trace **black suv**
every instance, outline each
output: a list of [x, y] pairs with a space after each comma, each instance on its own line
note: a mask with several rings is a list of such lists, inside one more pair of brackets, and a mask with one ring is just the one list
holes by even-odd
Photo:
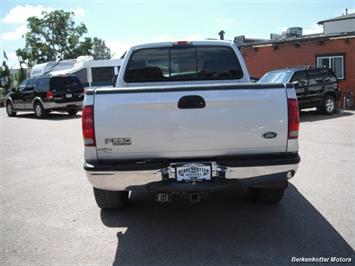
[[335, 112], [338, 100], [340, 95], [338, 87], [338, 82], [336, 77], [331, 70], [322, 68], [296, 67], [290, 67], [290, 68], [274, 70], [266, 73], [258, 82], [261, 83], [286, 83], [290, 82], [294, 84], [298, 99], [300, 109], [307, 108], [316, 107], [326, 114], [332, 114]]
[[75, 115], [81, 108], [84, 95], [84, 89], [79, 79], [75, 76], [71, 75], [65, 76], [43, 76], [27, 79], [22, 82], [17, 90], [12, 91], [6, 95], [5, 100], [6, 108], [8, 116], [15, 116], [17, 111], [29, 111], [33, 110], [38, 118], [43, 118], [51, 111], [66, 111], [71, 116]]

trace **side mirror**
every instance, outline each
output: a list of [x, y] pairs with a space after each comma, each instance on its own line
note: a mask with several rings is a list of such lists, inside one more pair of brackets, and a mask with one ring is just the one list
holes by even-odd
[[11, 89], [12, 92], [17, 92], [18, 90], [18, 89], [14, 87], [12, 88]]
[[300, 86], [300, 82], [298, 81], [294, 81], [293, 84], [295, 88]]

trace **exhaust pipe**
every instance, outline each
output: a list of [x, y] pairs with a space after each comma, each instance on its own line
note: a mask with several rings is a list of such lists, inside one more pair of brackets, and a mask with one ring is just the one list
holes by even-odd
[[162, 203], [166, 203], [171, 201], [171, 194], [169, 193], [158, 193], [157, 196], [157, 201]]
[[193, 192], [189, 194], [189, 201], [192, 203], [199, 203], [200, 201], [200, 193], [196, 192]]

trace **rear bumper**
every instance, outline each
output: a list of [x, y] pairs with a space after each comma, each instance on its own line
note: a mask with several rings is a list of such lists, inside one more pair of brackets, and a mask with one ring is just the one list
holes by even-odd
[[82, 108], [82, 101], [63, 102], [58, 102], [60, 103], [49, 101], [45, 102], [43, 102], [43, 105], [45, 109], [53, 110], [68, 109], [73, 108], [78, 110]]
[[212, 168], [213, 176], [211, 181], [198, 181], [194, 183], [186, 183], [176, 182], [170, 172], [170, 164], [178, 161], [162, 162], [152, 162], [143, 164], [123, 163], [100, 164], [96, 163], [85, 163], [84, 167], [88, 179], [92, 186], [97, 188], [114, 191], [127, 190], [166, 191], [186, 191], [213, 190], [222, 189], [233, 185], [256, 186], [262, 187], [265, 186], [286, 186], [289, 178], [293, 177], [297, 170], [300, 159], [299, 154], [288, 154], [280, 156], [248, 158], [232, 158], [218, 159], [213, 161], [214, 168]]

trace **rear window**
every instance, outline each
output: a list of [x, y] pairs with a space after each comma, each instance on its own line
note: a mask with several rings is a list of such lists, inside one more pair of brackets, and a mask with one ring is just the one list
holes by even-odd
[[337, 77], [336, 79], [335, 75], [329, 74], [327, 75], [325, 75], [324, 78], [324, 82], [327, 83], [336, 83], [337, 81]]
[[[328, 69], [320, 69], [318, 73], [315, 73], [319, 75], [317, 76], [322, 76], [323, 78], [324, 83], [336, 83], [337, 81], [337, 79], [335, 75]], [[309, 74], [311, 77], [311, 70]]]
[[272, 72], [268, 72], [257, 82], [260, 83], [284, 83], [289, 82], [290, 79], [293, 73], [288, 71], [270, 71]]
[[309, 76], [308, 79], [308, 84], [309, 86], [322, 85], [324, 83], [323, 78], [324, 77], [320, 75], [318, 76]]
[[308, 85], [310, 86], [321, 85], [325, 82], [323, 80], [324, 74], [324, 70], [323, 72], [319, 69], [315, 69], [313, 70], [309, 70], [308, 73]]
[[114, 68], [113, 66], [111, 67], [98, 67], [92, 68], [92, 86], [103, 86], [112, 85], [112, 81], [114, 76]]
[[207, 46], [205, 47], [187, 47], [142, 49], [134, 52], [129, 61], [124, 78], [126, 82], [168, 81], [187, 80], [208, 80], [231, 79], [239, 79], [243, 77], [242, 69], [233, 49], [229, 47], [217, 47]]
[[73, 76], [67, 76], [65, 77], [52, 77], [50, 82], [50, 86], [51, 90], [61, 91], [65, 91], [69, 89], [74, 90], [78, 90], [82, 88], [82, 86], [79, 79], [77, 77]]

